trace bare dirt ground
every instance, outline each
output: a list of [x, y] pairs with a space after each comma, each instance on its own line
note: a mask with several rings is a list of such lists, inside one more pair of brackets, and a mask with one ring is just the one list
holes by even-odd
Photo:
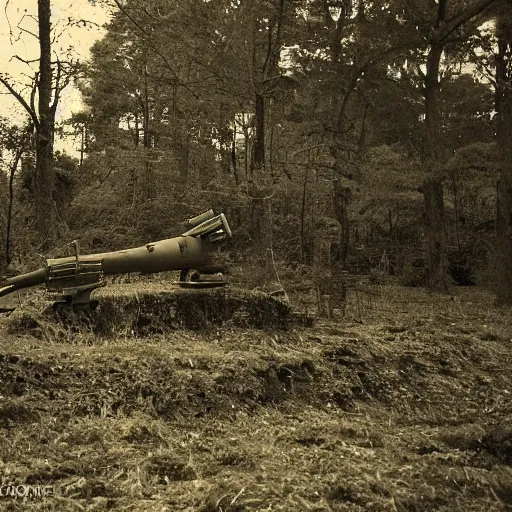
[[9, 329], [9, 319], [0, 320], [0, 477], [2, 482], [54, 485], [56, 496], [42, 501], [23, 502], [9, 498], [0, 499], [0, 510], [74, 511], [79, 510], [233, 512], [256, 511], [512, 511], [512, 312], [495, 308], [491, 294], [479, 289], [457, 289], [452, 296], [431, 295], [423, 291], [386, 285], [371, 306], [349, 304], [346, 318], [317, 323], [315, 327], [271, 331], [225, 327], [199, 331], [182, 330], [136, 339], [130, 333], [116, 338], [101, 338], [79, 334], [65, 341]]

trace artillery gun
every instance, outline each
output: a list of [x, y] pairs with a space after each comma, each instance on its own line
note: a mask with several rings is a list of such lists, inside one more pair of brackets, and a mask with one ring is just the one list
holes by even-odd
[[187, 230], [179, 236], [147, 244], [143, 246], [119, 251], [85, 255], [80, 254], [78, 243], [74, 240], [74, 256], [46, 260], [44, 267], [28, 273], [8, 278], [0, 282], [0, 297], [4, 296], [21, 289], [44, 284], [49, 291], [60, 296], [62, 303], [72, 306], [79, 305], [97, 306], [97, 301], [91, 301], [91, 293], [96, 289], [106, 284], [105, 276], [133, 273], [157, 273], [167, 271], [181, 270], [179, 285], [188, 288], [225, 286], [227, 282], [222, 274], [212, 272], [208, 249], [211, 244], [233, 236], [231, 230], [224, 214], [215, 215], [212, 209], [202, 214], [187, 221]]

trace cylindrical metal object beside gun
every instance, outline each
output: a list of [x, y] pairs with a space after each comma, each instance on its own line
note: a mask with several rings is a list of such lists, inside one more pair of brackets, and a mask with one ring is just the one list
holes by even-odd
[[0, 283], [0, 297], [21, 289], [44, 284], [49, 291], [59, 293], [71, 304], [90, 304], [90, 295], [93, 290], [106, 284], [103, 276], [130, 273], [156, 273], [166, 271], [182, 270], [179, 283], [182, 287], [210, 287], [226, 285], [223, 275], [202, 273], [200, 269], [208, 267], [207, 246], [211, 243], [233, 236], [224, 214], [215, 215], [212, 209], [200, 215], [188, 220], [188, 230], [179, 236], [147, 244], [137, 248], [97, 254], [83, 255], [79, 254], [78, 243], [73, 241], [75, 256], [47, 260], [44, 267], [35, 271], [6, 279]]

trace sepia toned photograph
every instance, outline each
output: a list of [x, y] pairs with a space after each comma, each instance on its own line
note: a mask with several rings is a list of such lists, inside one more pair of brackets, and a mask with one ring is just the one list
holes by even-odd
[[0, 0], [0, 512], [68, 512], [501, 512], [512, 511], [512, 0]]

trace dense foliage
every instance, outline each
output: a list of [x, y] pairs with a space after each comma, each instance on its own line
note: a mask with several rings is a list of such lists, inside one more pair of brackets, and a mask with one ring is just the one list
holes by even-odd
[[[58, 206], [60, 244], [78, 237], [84, 250], [97, 251], [126, 247], [173, 234], [180, 221], [210, 207], [226, 212], [237, 238], [228, 251], [240, 267], [258, 264], [261, 271], [253, 283], [276, 280], [276, 272], [324, 278], [343, 270], [368, 273], [376, 270], [397, 275], [407, 284], [443, 287], [445, 280], [431, 277], [438, 272], [448, 272], [458, 285], [492, 282], [495, 242], [496, 181], [512, 171], [506, 136], [495, 138], [500, 125], [509, 121], [511, 42], [508, 0], [375, 1], [263, 0], [249, 2], [182, 0], [113, 0], [113, 14], [104, 37], [93, 45], [91, 59], [78, 83], [83, 96], [85, 110], [69, 120], [81, 145], [80, 161], [57, 155], [54, 201]], [[31, 163], [29, 147], [14, 181], [13, 265], [20, 265], [36, 242], [30, 231]], [[12, 148], [2, 140], [3, 165], [8, 176]], [[0, 226], [4, 234], [8, 199], [3, 193]]]

